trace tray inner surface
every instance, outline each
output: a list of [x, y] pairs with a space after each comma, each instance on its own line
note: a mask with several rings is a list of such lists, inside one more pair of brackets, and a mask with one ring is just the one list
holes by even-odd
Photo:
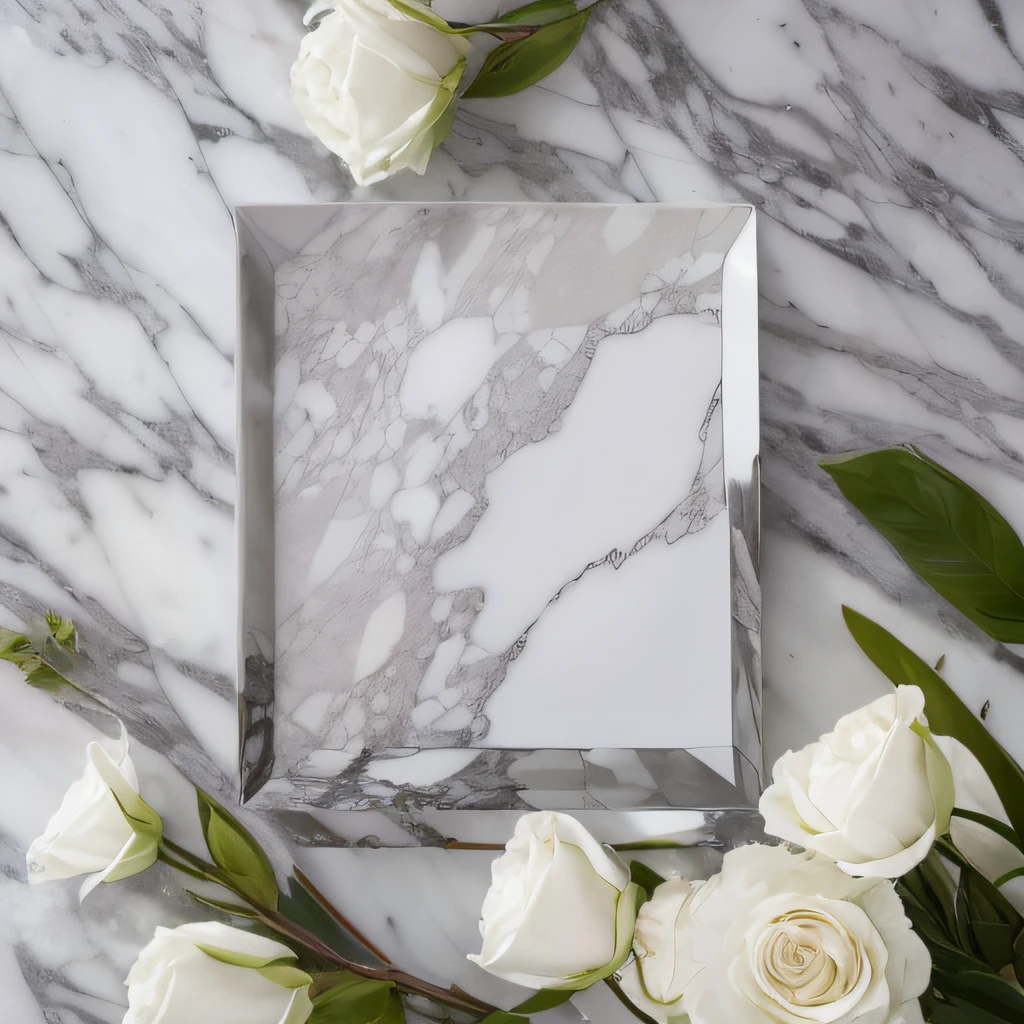
[[[756, 668], [737, 666], [737, 600], [756, 605], [756, 496], [731, 487], [731, 473], [749, 486], [753, 466], [729, 463], [729, 432], [750, 431], [750, 413], [730, 423], [730, 383], [748, 401], [753, 380], [753, 436], [732, 444], [736, 452], [756, 451], [756, 345], [730, 329], [722, 294], [730, 250], [753, 219], [748, 207], [353, 204], [239, 211], [243, 337], [240, 356], [243, 775], [246, 796], [274, 804], [311, 803], [337, 807], [391, 805], [398, 794], [426, 806], [626, 806], [735, 803], [751, 796], [750, 766], [758, 757], [743, 729], [756, 733]], [[757, 639], [753, 620], [739, 640]]]

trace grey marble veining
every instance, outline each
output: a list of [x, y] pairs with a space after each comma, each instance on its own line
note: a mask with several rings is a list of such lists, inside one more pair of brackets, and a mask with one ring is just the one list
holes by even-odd
[[[517, 97], [466, 102], [427, 175], [355, 191], [339, 164], [307, 135], [287, 96], [287, 71], [301, 37], [301, 5], [270, 0], [157, 3], [9, 0], [0, 3], [0, 485], [0, 589], [7, 627], [56, 605], [82, 626], [85, 682], [117, 707], [137, 741], [144, 787], [180, 836], [195, 824], [180, 772], [231, 799], [235, 758], [233, 538], [233, 205], [380, 198], [416, 200], [749, 201], [759, 209], [765, 708], [766, 759], [806, 741], [885, 687], [845, 634], [837, 608], [844, 601], [883, 621], [927, 658], [946, 654], [946, 677], [974, 710], [991, 701], [987, 724], [1020, 757], [1024, 695], [1019, 654], [990, 641], [939, 601], [847, 507], [815, 464], [821, 454], [911, 440], [977, 486], [1024, 532], [1024, 295], [1024, 7], [1008, 0], [608, 0], [594, 16], [576, 53], [554, 76]], [[7, 785], [0, 795], [0, 982], [9, 1016], [18, 1023], [120, 1021], [124, 973], [153, 926], [197, 913], [168, 897], [170, 878], [146, 875], [79, 907], [70, 888], [26, 889], [22, 856], [80, 766], [92, 722], [19, 685], [16, 671], [2, 665], [5, 700], [0, 759]], [[404, 851], [312, 850], [311, 874], [402, 965], [511, 1005], [511, 994], [464, 962], [487, 872], [487, 856], [460, 858], [439, 850], [415, 862]], [[280, 811], [244, 814], [282, 865], [304, 856], [311, 818]], [[333, 812], [315, 812], [323, 842], [358, 841], [367, 828]], [[593, 1019], [616, 1021], [616, 1006], [577, 1000]], [[400, 826], [377, 815], [375, 835]], [[498, 5], [472, 0], [481, 17]]]
[[[239, 361], [242, 615], [243, 793], [258, 804], [506, 806], [704, 806], [744, 804], [756, 798], [760, 760], [760, 671], [739, 642], [757, 644], [756, 377], [752, 219], [750, 208], [573, 204], [363, 205], [240, 209], [241, 348]], [[282, 247], [281, 237], [313, 234], [300, 246]]]

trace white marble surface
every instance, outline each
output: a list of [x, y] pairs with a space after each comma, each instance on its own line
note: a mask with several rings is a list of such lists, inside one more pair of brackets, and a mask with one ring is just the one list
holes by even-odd
[[[946, 677], [975, 710], [990, 700], [989, 726], [1021, 757], [1022, 658], [981, 635], [932, 594], [844, 504], [815, 463], [822, 453], [911, 440], [975, 484], [1024, 532], [1024, 287], [1024, 8], [1014, 0], [608, 0], [572, 60], [543, 84], [513, 98], [468, 102], [424, 179], [400, 178], [358, 194], [330, 156], [310, 141], [287, 97], [286, 74], [300, 35], [300, 6], [263, 0], [155, 3], [150, 0], [1, 0], [0, 5], [0, 601], [8, 627], [53, 604], [81, 623], [92, 683], [117, 704], [140, 741], [138, 760], [147, 794], [179, 831], [195, 825], [186, 787], [169, 765], [226, 794], [235, 754], [232, 688], [233, 204], [368, 196], [428, 199], [750, 200], [759, 207], [765, 533], [762, 558], [767, 756], [804, 741], [885, 687], [846, 637], [838, 611], [841, 600], [881, 619], [927, 658], [947, 654]], [[73, 885], [27, 890], [22, 856], [79, 767], [90, 724], [20, 685], [15, 671], [2, 665], [0, 979], [7, 1019], [23, 1023], [119, 1021], [125, 998], [119, 981], [153, 925], [191, 913], [165, 875], [108, 887], [78, 909]], [[502, 987], [463, 964], [487, 861], [433, 854], [394, 873], [370, 853], [313, 852], [309, 868], [404, 965], [497, 999]], [[290, 822], [248, 816], [283, 860]], [[595, 1020], [615, 1019], [599, 991], [577, 1001]]]

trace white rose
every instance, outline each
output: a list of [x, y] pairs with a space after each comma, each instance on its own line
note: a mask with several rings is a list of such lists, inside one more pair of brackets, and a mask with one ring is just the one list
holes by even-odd
[[[122, 731], [120, 742], [112, 755], [101, 743], [91, 742], [86, 749], [87, 764], [84, 773], [68, 790], [59, 808], [48, 822], [42, 835], [31, 843], [26, 856], [29, 883], [34, 883], [90, 874], [80, 891], [83, 898], [98, 882], [113, 882], [145, 870], [156, 861], [162, 830], [160, 818], [138, 795], [139, 785], [133, 764], [129, 756], [127, 735]], [[131, 823], [125, 812], [132, 816]]]
[[[432, 151], [450, 133], [455, 91], [464, 70], [468, 41], [399, 12], [386, 0], [338, 0], [321, 8], [333, 8], [302, 41], [298, 58], [291, 71], [292, 96], [310, 130], [347, 164], [356, 182], [362, 186], [381, 180], [405, 167], [423, 175]], [[405, 0], [428, 18], [436, 17], [415, 0]]]
[[703, 884], [674, 877], [658, 886], [649, 901], [643, 904], [638, 912], [633, 943], [635, 958], [621, 971], [621, 985], [632, 1001], [660, 1024], [685, 1019], [681, 1001], [685, 984], [690, 979], [681, 974], [681, 965], [676, 954], [676, 931], [680, 920], [691, 899]]
[[[683, 993], [679, 1013], [688, 1014], [691, 1024], [808, 1024], [922, 1024], [917, 998], [929, 984], [931, 965], [925, 946], [912, 930], [891, 881], [852, 878], [824, 857], [810, 853], [794, 854], [782, 847], [751, 845], [728, 852], [720, 872], [679, 904], [676, 893], [655, 891], [655, 900], [668, 900], [680, 908], [671, 937], [659, 929], [656, 956], [672, 962], [671, 973]], [[646, 974], [655, 957], [638, 956], [637, 964], [643, 983], [656, 988], [657, 979]], [[658, 977], [670, 972], [658, 967]], [[639, 1004], [649, 1012], [649, 1001]]]
[[[234, 954], [237, 960], [268, 964], [273, 961], [294, 961], [296, 955], [287, 947], [270, 939], [216, 922], [185, 924], [174, 929], [158, 927], [152, 940], [142, 951], [127, 977], [129, 1008], [122, 1024], [303, 1024], [313, 1011], [308, 991], [309, 976], [288, 965], [283, 984], [273, 980], [275, 967], [263, 968], [268, 978], [253, 966], [237, 966], [220, 958]], [[298, 983], [292, 980], [286, 975], [295, 975]]]
[[955, 797], [951, 769], [927, 727], [924, 715], [924, 696], [917, 686], [900, 686], [892, 693], [840, 719], [834, 731], [799, 751], [785, 753], [773, 767], [773, 783], [761, 797], [759, 809], [764, 818], [766, 832], [831, 857], [847, 873], [862, 876], [897, 878], [924, 860], [935, 839], [947, 830]]
[[493, 974], [528, 988], [581, 989], [613, 973], [628, 956], [635, 922], [638, 887], [630, 881], [628, 868], [571, 816], [545, 810], [521, 816], [503, 854], [492, 865], [492, 882], [483, 904], [480, 928], [483, 939], [482, 952], [468, 958]]

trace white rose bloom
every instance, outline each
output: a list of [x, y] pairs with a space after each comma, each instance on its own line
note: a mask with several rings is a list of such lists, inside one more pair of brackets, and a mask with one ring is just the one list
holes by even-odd
[[[356, 182], [362, 186], [381, 180], [406, 167], [422, 175], [433, 150], [449, 134], [454, 110], [454, 94], [464, 69], [469, 42], [397, 11], [387, 0], [338, 0], [318, 6], [331, 11], [302, 40], [298, 59], [291, 69], [292, 96], [310, 130], [347, 164]], [[429, 10], [414, 0], [405, 0], [428, 18], [434, 17]]]
[[223, 962], [198, 948], [203, 945], [223, 952], [264, 960], [283, 958], [294, 960], [295, 954], [287, 947], [270, 939], [216, 922], [185, 924], [175, 929], [157, 927], [154, 937], [142, 951], [127, 977], [129, 1008], [122, 1024], [291, 1024], [303, 1024], [313, 1012], [307, 984], [291, 989], [262, 976], [256, 969]]
[[[116, 881], [145, 870], [156, 860], [161, 829], [160, 818], [140, 799], [137, 775], [128, 753], [127, 735], [122, 731], [120, 742], [112, 755], [101, 743], [91, 741], [86, 750], [87, 763], [84, 773], [68, 790], [59, 808], [48, 822], [42, 835], [31, 843], [26, 856], [29, 883], [35, 883], [89, 874], [81, 893], [83, 897], [100, 881]], [[129, 813], [137, 816], [136, 828], [132, 827], [118, 803], [118, 798]]]
[[628, 956], [635, 922], [638, 887], [630, 881], [628, 868], [570, 815], [546, 811], [521, 816], [503, 854], [492, 864], [492, 882], [483, 904], [480, 928], [483, 939], [482, 952], [468, 958], [491, 973], [527, 988], [581, 989], [614, 972]]
[[840, 719], [834, 731], [799, 751], [785, 753], [773, 767], [773, 783], [762, 795], [760, 805], [766, 832], [828, 856], [852, 875], [897, 878], [924, 860], [935, 839], [947, 830], [955, 797], [951, 769], [927, 727], [924, 717], [924, 696], [917, 686], [900, 686], [892, 693]]
[[673, 878], [658, 886], [649, 901], [643, 904], [638, 912], [633, 943], [635, 958], [621, 970], [621, 986], [634, 1003], [660, 1024], [686, 1019], [681, 1004], [685, 983], [690, 979], [681, 973], [681, 964], [676, 954], [676, 933], [679, 923], [691, 900], [703, 883]]
[[[917, 998], [929, 983], [931, 963], [925, 946], [912, 930], [891, 881], [852, 878], [827, 859], [812, 853], [794, 854], [782, 847], [751, 845], [731, 851], [724, 859], [722, 871], [679, 903], [679, 892], [655, 893], [655, 899], [679, 908], [672, 934], [659, 927], [647, 936], [657, 940], [657, 950], [638, 957], [638, 968], [649, 995], [656, 993], [662, 978], [673, 978], [671, 994], [682, 989], [682, 1003], [656, 1015], [662, 1021], [685, 1012], [692, 1024], [879, 1024], [922, 1024]], [[650, 1013], [650, 999], [639, 1004]]]

